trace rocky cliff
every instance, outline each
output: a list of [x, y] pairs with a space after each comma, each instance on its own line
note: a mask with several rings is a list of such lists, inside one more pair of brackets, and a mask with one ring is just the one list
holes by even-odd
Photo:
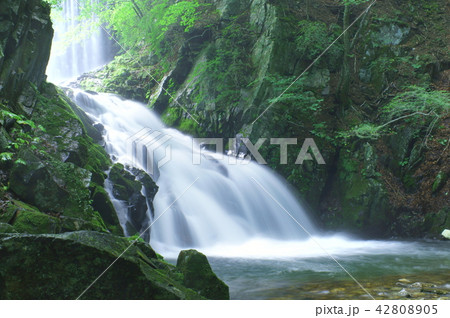
[[50, 49], [53, 36], [52, 22], [48, 19], [50, 11], [50, 7], [44, 4], [39, 0], [26, 1], [2, 0], [0, 6], [0, 97], [9, 101], [16, 111], [23, 111], [30, 114], [36, 101], [34, 93], [33, 87], [40, 87], [46, 77], [45, 72], [50, 53]]
[[[295, 186], [310, 205], [325, 229], [345, 230], [372, 237], [401, 236], [405, 237], [437, 236], [442, 229], [449, 226], [448, 139], [449, 70], [448, 27], [449, 4], [444, 1], [403, 2], [392, 0], [380, 2], [369, 8], [369, 2], [346, 6], [335, 1], [210, 0], [195, 26], [180, 39], [166, 38], [174, 54], [162, 57], [145, 50], [121, 56], [103, 70], [81, 79], [86, 88], [120, 93], [130, 98], [149, 102], [166, 123], [197, 136], [232, 137], [239, 133], [255, 142], [260, 138], [292, 137], [300, 139], [299, 145], [290, 146], [288, 164], [279, 164], [279, 147], [266, 144], [259, 149], [269, 164]], [[314, 138], [327, 164], [323, 166], [309, 160], [300, 165], [293, 164], [304, 139], [308, 137]], [[356, 23], [341, 37], [342, 32], [357, 18]], [[327, 46], [339, 37], [327, 51]], [[293, 81], [306, 70], [297, 82]]]

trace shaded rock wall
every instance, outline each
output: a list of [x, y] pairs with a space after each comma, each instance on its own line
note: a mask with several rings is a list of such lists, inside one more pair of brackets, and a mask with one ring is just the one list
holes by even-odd
[[52, 24], [49, 16], [50, 10], [49, 6], [40, 0], [0, 0], [0, 98], [6, 99], [15, 111], [23, 111], [30, 114], [35, 101], [33, 86], [40, 87], [45, 78], [45, 71], [49, 57], [53, 33]]

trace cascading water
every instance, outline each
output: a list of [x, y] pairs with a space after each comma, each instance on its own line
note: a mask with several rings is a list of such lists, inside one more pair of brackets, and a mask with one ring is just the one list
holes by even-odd
[[[240, 161], [228, 163], [231, 158], [203, 150], [201, 164], [193, 164], [193, 139], [174, 129], [166, 128], [155, 114], [141, 104], [124, 100], [114, 95], [106, 94], [90, 94], [76, 89], [74, 99], [96, 122], [100, 122], [105, 128], [106, 150], [120, 162], [146, 169], [151, 174], [157, 177], [156, 181], [159, 189], [154, 201], [154, 224], [151, 229], [151, 242], [154, 247], [166, 250], [170, 248], [178, 249], [189, 247], [210, 247], [220, 244], [241, 244], [256, 238], [279, 240], [304, 240], [309, 235], [278, 205], [277, 201], [310, 233], [315, 233], [314, 227], [303, 209], [284, 181], [268, 169], [253, 162], [247, 163]], [[143, 139], [148, 138], [148, 145], [157, 134], [161, 143], [152, 145], [155, 163], [166, 157], [170, 148], [170, 160], [159, 168], [147, 167], [145, 160], [150, 160], [147, 151], [142, 152], [141, 161], [132, 156], [132, 142], [139, 138]], [[126, 212], [122, 208], [118, 213], [122, 215]], [[265, 190], [258, 185], [255, 180], [264, 186]], [[265, 191], [269, 192], [276, 200], [270, 197]]]
[[[79, 2], [75, 0], [65, 0], [62, 5], [62, 11], [54, 15], [56, 17], [53, 22], [53, 27], [55, 31], [49, 63], [46, 72], [49, 80], [56, 83], [71, 79], [81, 74], [92, 70], [104, 64], [113, 59], [114, 53], [113, 43], [109, 38], [107, 34], [99, 27], [93, 27], [88, 25], [95, 25], [95, 17], [81, 25], [79, 19], [80, 11]], [[87, 35], [75, 43], [73, 40], [66, 46], [67, 39], [66, 38], [69, 33], [75, 33], [78, 37], [84, 33]]]

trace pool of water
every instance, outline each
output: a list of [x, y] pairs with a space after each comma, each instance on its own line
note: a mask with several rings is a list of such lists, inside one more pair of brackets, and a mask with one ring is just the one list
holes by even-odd
[[[357, 241], [339, 237], [333, 237], [301, 242], [284, 242], [256, 241], [233, 247], [227, 246], [199, 250], [206, 254], [215, 273], [229, 285], [231, 299], [370, 299], [369, 293], [376, 299], [416, 298], [421, 299], [447, 299], [450, 295], [450, 242], [446, 241]], [[356, 279], [367, 291], [365, 291], [338, 265], [336, 261]]]

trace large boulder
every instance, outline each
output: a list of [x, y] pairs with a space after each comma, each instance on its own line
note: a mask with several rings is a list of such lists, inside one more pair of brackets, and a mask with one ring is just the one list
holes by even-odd
[[229, 298], [229, 288], [224, 282], [220, 280], [212, 270], [208, 260], [205, 255], [193, 249], [181, 251], [177, 260], [177, 268], [184, 274], [184, 284], [188, 287], [193, 289], [199, 292], [199, 294], [209, 299], [224, 300]]
[[199, 294], [185, 287], [181, 281], [181, 276], [175, 267], [157, 259], [156, 255], [149, 245], [141, 242], [137, 245], [132, 245], [129, 239], [96, 232], [83, 231], [54, 235], [0, 234], [0, 297], [8, 299], [77, 299], [94, 280], [99, 279], [82, 295], [81, 299], [202, 299]]
[[29, 151], [24, 151], [19, 154], [19, 158], [26, 164], [16, 161], [14, 164], [10, 176], [10, 189], [22, 200], [36, 207], [40, 210], [46, 212], [69, 217], [73, 217], [96, 222], [97, 215], [89, 204], [90, 193], [87, 187], [89, 183], [91, 174], [86, 170], [78, 167], [71, 163], [63, 163], [55, 161], [44, 161], [39, 158]]
[[[54, 234], [73, 231], [87, 230], [106, 231], [105, 227], [99, 215], [95, 211], [92, 219], [86, 219], [55, 214], [51, 215], [40, 211], [35, 207], [18, 200], [9, 200], [4, 203], [3, 207], [0, 211], [0, 222], [3, 222], [3, 232], [8, 233], [49, 234]], [[121, 231], [117, 234], [123, 234]]]

